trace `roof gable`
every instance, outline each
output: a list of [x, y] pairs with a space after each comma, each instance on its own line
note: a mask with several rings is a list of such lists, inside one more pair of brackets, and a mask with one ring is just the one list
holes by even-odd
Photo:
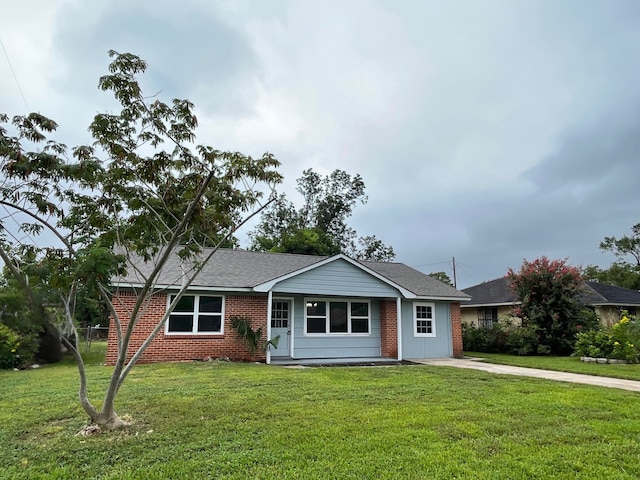
[[312, 265], [261, 285], [255, 287], [255, 291], [267, 291], [324, 295], [387, 297], [396, 297], [400, 295], [406, 298], [414, 298], [414, 294], [397, 284], [343, 255], [336, 255]]
[[394, 289], [399, 291], [406, 298], [414, 298], [415, 294], [385, 277], [356, 261], [341, 253], [330, 257], [326, 258], [315, 263], [273, 279], [260, 285], [255, 285], [255, 290], [259, 292], [266, 292], [272, 289], [275, 285], [300, 276], [312, 270], [318, 269], [331, 263], [340, 262], [345, 262], [354, 267], [364, 272], [389, 286]]

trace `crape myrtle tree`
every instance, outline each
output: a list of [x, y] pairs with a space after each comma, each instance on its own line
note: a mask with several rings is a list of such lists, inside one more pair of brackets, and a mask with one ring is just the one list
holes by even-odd
[[[119, 113], [99, 113], [88, 126], [94, 144], [68, 150], [66, 146], [48, 138], [57, 128], [55, 122], [39, 114], [14, 117], [11, 123], [5, 114], [0, 119], [0, 157], [3, 179], [0, 188], [0, 205], [6, 210], [1, 222], [0, 257], [25, 293], [32, 312], [55, 323], [46, 304], [54, 297], [64, 320], [59, 324], [62, 341], [76, 360], [80, 377], [79, 400], [92, 422], [111, 429], [126, 424], [115, 412], [115, 398], [128, 374], [156, 335], [183, 294], [219, 246], [228, 244], [235, 231], [272, 200], [274, 186], [282, 179], [275, 169], [279, 162], [269, 153], [257, 159], [235, 152], [220, 151], [210, 146], [194, 144], [197, 121], [190, 101], [175, 99], [169, 104], [143, 94], [137, 77], [147, 69], [146, 63], [134, 54], [110, 52], [109, 73], [99, 79], [99, 89], [112, 92], [121, 107]], [[78, 337], [73, 321], [77, 293], [80, 287], [89, 287], [100, 294], [112, 317], [118, 344], [117, 359], [100, 408], [96, 408], [88, 399], [86, 371], [78, 347]], [[163, 266], [174, 253], [181, 256], [184, 266], [180, 289], [163, 317], [137, 351], [127, 357], [129, 342], [151, 296], [159, 291], [156, 281]], [[110, 279], [123, 273], [133, 270], [139, 281], [136, 287], [137, 301], [126, 318], [119, 318], [111, 301]], [[141, 261], [150, 262], [153, 267], [148, 275], [135, 266]], [[26, 251], [34, 261], [24, 263]]]
[[522, 318], [523, 328], [528, 329], [535, 341], [536, 345], [531, 345], [533, 351], [542, 354], [571, 354], [575, 339], [575, 334], [581, 330], [591, 328], [597, 320], [586, 312], [580, 301], [581, 291], [583, 280], [579, 269], [568, 265], [566, 260], [550, 260], [543, 256], [530, 262], [525, 259], [519, 270], [509, 269], [507, 276], [511, 282], [511, 286], [521, 303], [514, 311], [514, 315]]
[[360, 175], [352, 176], [343, 170], [335, 170], [330, 175], [322, 176], [308, 168], [297, 181], [297, 191], [302, 195], [304, 203], [299, 209], [282, 194], [262, 213], [260, 222], [250, 234], [251, 242], [251, 249], [261, 251], [329, 256], [342, 252], [356, 259], [378, 261], [391, 261], [396, 257], [392, 247], [386, 245], [374, 235], [362, 237], [358, 237], [356, 231], [347, 225], [347, 220], [352, 214], [354, 206], [358, 203], [366, 204], [365, 185]]

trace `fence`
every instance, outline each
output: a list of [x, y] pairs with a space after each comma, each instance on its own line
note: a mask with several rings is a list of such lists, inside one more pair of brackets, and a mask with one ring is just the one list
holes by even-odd
[[90, 351], [92, 342], [96, 340], [106, 340], [108, 335], [108, 327], [104, 327], [99, 325], [79, 329], [80, 338], [84, 338], [85, 342], [85, 351], [88, 352]]

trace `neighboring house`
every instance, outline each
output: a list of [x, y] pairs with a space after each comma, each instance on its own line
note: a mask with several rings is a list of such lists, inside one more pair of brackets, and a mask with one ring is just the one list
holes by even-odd
[[486, 282], [461, 290], [472, 298], [462, 306], [462, 310], [461, 315], [462, 319], [462, 323], [471, 324], [479, 328], [492, 328], [493, 324], [499, 319], [510, 318], [516, 324], [521, 324], [521, 319], [512, 315], [512, 308], [520, 303], [516, 295], [511, 289], [510, 282], [507, 277], [503, 277]]
[[631, 315], [637, 315], [640, 304], [640, 293], [639, 291], [608, 285], [593, 281], [585, 281], [585, 293], [582, 298], [584, 303], [593, 307], [597, 316], [604, 325], [610, 326], [619, 321], [623, 310], [627, 311]]
[[[218, 250], [193, 283], [164, 327], [144, 353], [140, 362], [175, 361], [225, 357], [233, 359], [249, 359], [249, 351], [231, 325], [233, 316], [250, 317], [254, 330], [262, 326], [268, 340], [280, 335], [278, 348], [258, 353], [258, 360], [285, 362], [306, 359], [399, 359], [462, 356], [462, 340], [460, 303], [469, 299], [468, 295], [401, 263], [357, 261], [341, 254], [330, 257], [264, 253], [240, 250]], [[129, 350], [131, 356], [166, 312], [172, 294], [178, 290], [184, 265], [174, 255], [159, 275], [157, 290], [139, 320]], [[113, 304], [121, 320], [127, 319], [142, 282], [142, 274], [150, 272], [153, 264], [137, 264], [139, 279], [131, 271], [128, 278], [114, 279]], [[106, 362], [113, 365], [117, 354], [116, 328], [112, 318]]]
[[[511, 289], [510, 282], [507, 277], [503, 277], [461, 290], [471, 296], [471, 301], [461, 304], [462, 314], [462, 322], [481, 328], [491, 328], [499, 318], [511, 318], [515, 324], [520, 324], [522, 320], [512, 315], [512, 307], [521, 304]], [[593, 308], [597, 316], [604, 325], [609, 326], [617, 322], [620, 318], [621, 312], [626, 309], [630, 315], [635, 315], [640, 307], [640, 292], [624, 288], [599, 283], [592, 281], [585, 281], [583, 287], [582, 302]]]

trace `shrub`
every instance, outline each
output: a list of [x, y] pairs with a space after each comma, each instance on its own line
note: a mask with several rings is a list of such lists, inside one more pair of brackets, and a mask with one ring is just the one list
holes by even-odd
[[280, 337], [279, 335], [270, 340], [263, 341], [262, 336], [263, 331], [262, 326], [254, 330], [251, 325], [251, 318], [239, 316], [233, 316], [231, 320], [232, 325], [244, 341], [250, 351], [251, 357], [255, 357], [257, 350], [261, 348], [266, 351], [271, 346], [277, 349]]
[[583, 332], [577, 334], [574, 355], [579, 356], [620, 359], [632, 363], [638, 363], [640, 360], [640, 323], [636, 318], [630, 317], [624, 313], [620, 321], [607, 330], [596, 329]]
[[538, 353], [542, 353], [546, 354], [549, 352], [539, 348], [537, 332], [535, 326], [521, 327], [512, 323], [510, 319], [501, 319], [500, 321], [494, 322], [492, 328], [478, 328], [473, 325], [463, 324], [463, 346], [464, 350], [490, 353], [510, 353], [520, 355], [530, 355]]
[[489, 345], [488, 330], [485, 328], [478, 328], [471, 324], [463, 323], [462, 327], [463, 329], [463, 349], [467, 351], [486, 352]]
[[537, 327], [533, 325], [516, 326], [512, 325], [508, 328], [508, 333], [505, 352], [523, 356], [536, 354], [548, 354], [548, 350], [543, 345], [539, 345]]
[[21, 335], [0, 322], [0, 369], [20, 368], [32, 362], [37, 348], [37, 339], [32, 335]]

